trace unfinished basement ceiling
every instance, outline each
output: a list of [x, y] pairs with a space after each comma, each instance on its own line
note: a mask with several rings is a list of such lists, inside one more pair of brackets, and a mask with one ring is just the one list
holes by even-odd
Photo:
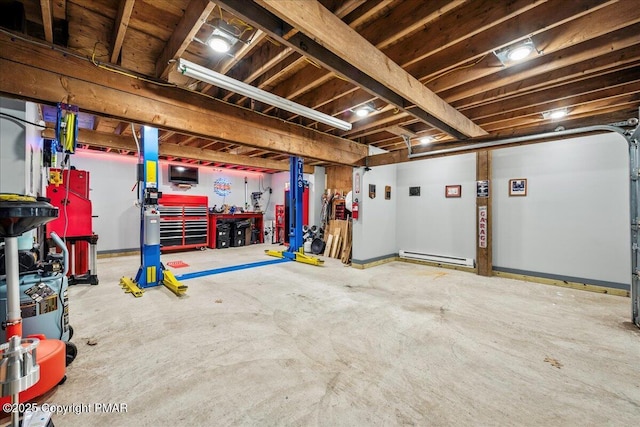
[[[637, 116], [640, 97], [640, 10], [635, 0], [605, 1], [551, 1], [329, 0], [296, 2], [261, 0], [255, 2], [222, 0], [218, 3], [205, 0], [21, 0], [25, 13], [24, 32], [31, 38], [52, 42], [104, 66], [117, 68], [156, 81], [168, 82], [203, 95], [203, 106], [213, 98], [239, 107], [229, 113], [262, 123], [265, 114], [310, 130], [318, 142], [331, 135], [351, 156], [333, 156], [334, 146], [326, 146], [327, 154], [300, 153], [310, 165], [353, 164], [359, 149], [353, 142], [393, 151], [407, 149], [405, 137], [415, 146], [426, 136], [438, 145], [473, 137], [502, 137], [552, 131], [559, 126], [569, 128], [618, 122]], [[295, 151], [286, 138], [252, 146], [251, 139], [235, 140], [232, 132], [215, 139], [189, 128], [166, 130], [160, 122], [160, 147], [165, 146], [169, 158], [180, 159], [181, 149], [187, 158], [220, 167], [236, 161], [253, 170], [274, 171], [273, 160], [285, 164], [289, 153]], [[186, 77], [176, 71], [175, 60], [183, 58], [256, 87], [353, 124], [346, 132]], [[130, 151], [122, 148], [133, 145], [130, 125], [124, 113], [107, 111], [102, 114], [86, 114], [82, 144], [96, 149]], [[215, 52], [205, 43], [222, 22], [238, 39], [226, 54]], [[529, 57], [504, 65], [496, 54], [521, 41], [534, 47]], [[564, 108], [569, 115], [557, 121], [542, 114]], [[295, 3], [310, 24], [296, 22], [291, 10]], [[362, 118], [354, 112], [361, 105], [369, 105], [370, 113]], [[346, 44], [335, 46], [335, 34], [345, 34]], [[384, 75], [376, 75], [375, 60], [386, 66]], [[324, 19], [325, 25], [313, 27], [312, 14]], [[229, 153], [218, 162], [212, 153]], [[3, 85], [2, 92], [15, 97]], [[305, 39], [318, 46], [305, 46]]]

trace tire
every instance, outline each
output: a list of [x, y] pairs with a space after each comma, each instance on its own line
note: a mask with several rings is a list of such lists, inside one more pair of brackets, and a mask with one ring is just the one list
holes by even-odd
[[77, 355], [77, 349], [76, 345], [70, 342], [66, 342], [66, 366], [69, 366], [75, 359]]

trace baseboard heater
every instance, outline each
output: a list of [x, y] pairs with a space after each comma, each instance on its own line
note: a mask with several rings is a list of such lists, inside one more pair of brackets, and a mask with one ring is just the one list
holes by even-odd
[[414, 252], [410, 251], [400, 250], [399, 253], [400, 258], [420, 260], [444, 264], [448, 264], [469, 267], [473, 268], [475, 265], [474, 259], [470, 258], [464, 258], [427, 254], [418, 252]]

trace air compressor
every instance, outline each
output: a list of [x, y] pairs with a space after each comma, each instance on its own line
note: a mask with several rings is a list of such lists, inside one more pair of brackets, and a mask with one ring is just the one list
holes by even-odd
[[[38, 250], [32, 247], [28, 247], [19, 243], [18, 250], [20, 309], [22, 321], [23, 336], [36, 335], [44, 335], [50, 339], [57, 339], [63, 341], [66, 347], [66, 362], [67, 366], [74, 360], [77, 354], [77, 347], [70, 341], [73, 335], [73, 329], [69, 324], [68, 280], [66, 274], [68, 270], [68, 252], [63, 242], [53, 233], [53, 240], [62, 253], [49, 253], [42, 260], [38, 260]], [[5, 250], [3, 245], [0, 249], [0, 319], [7, 319], [7, 287], [5, 267]], [[7, 327], [3, 323], [2, 330]]]

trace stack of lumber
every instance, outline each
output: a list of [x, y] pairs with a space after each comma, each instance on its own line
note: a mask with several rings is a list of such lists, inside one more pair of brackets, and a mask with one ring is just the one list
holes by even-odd
[[348, 264], [351, 258], [352, 240], [352, 225], [350, 220], [330, 220], [327, 229], [325, 232], [325, 240], [326, 244], [325, 248], [324, 255], [333, 258], [341, 259], [343, 263]]

